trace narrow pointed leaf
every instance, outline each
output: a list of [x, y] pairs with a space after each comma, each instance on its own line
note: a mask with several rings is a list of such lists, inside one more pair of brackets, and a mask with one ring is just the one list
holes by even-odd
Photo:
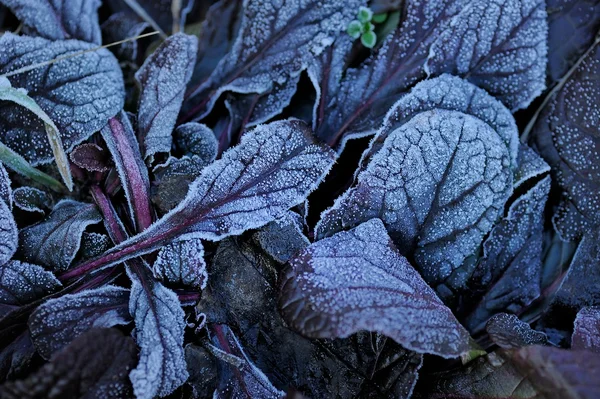
[[373, 218], [348, 232], [342, 232], [313, 244], [290, 261], [282, 283], [280, 306], [284, 319], [297, 330], [311, 338], [327, 338], [346, 337], [361, 330], [376, 331], [390, 337], [407, 349], [422, 353], [430, 353], [445, 357], [456, 357], [469, 350], [469, 335], [433, 291], [397, 250], [389, 238], [381, 221]]
[[140, 91], [138, 114], [138, 135], [144, 150], [144, 158], [148, 158], [158, 152], [170, 152], [172, 139], [172, 134], [183, 99], [186, 86], [192, 75], [198, 44], [197, 37], [179, 33], [166, 39], [145, 61], [135, 75]]
[[514, 111], [527, 107], [545, 88], [545, 78], [547, 58], [547, 38], [548, 30], [544, 0], [476, 0], [470, 2], [439, 35], [431, 46], [426, 66], [428, 74], [434, 76], [444, 72], [462, 76], [501, 100], [507, 107]]
[[10, 260], [16, 251], [18, 246], [18, 239], [19, 233], [11, 211], [7, 203], [0, 201], [0, 266], [4, 264]]
[[571, 347], [575, 350], [588, 350], [596, 353], [600, 353], [600, 307], [586, 307], [581, 309], [578, 313], [574, 323], [574, 328]]
[[48, 359], [56, 352], [69, 344], [79, 336], [92, 328], [110, 327], [129, 323], [131, 319], [128, 309], [129, 290], [119, 287], [109, 285], [99, 288], [86, 290], [73, 294], [69, 294], [46, 301], [31, 314], [28, 323], [34, 345], [42, 357]]
[[151, 399], [157, 396], [163, 397], [168, 395], [185, 382], [188, 376], [184, 354], [183, 343], [185, 324], [183, 311], [175, 293], [147, 276], [144, 269], [134, 272], [128, 269], [128, 274], [132, 282], [131, 295], [129, 305], [129, 309], [135, 323], [135, 329], [133, 334], [140, 349], [140, 356], [138, 365], [129, 375], [132, 382], [136, 398], [143, 399]]
[[103, 128], [101, 133], [115, 163], [124, 192], [127, 199], [131, 219], [140, 232], [152, 223], [153, 217], [149, 194], [150, 184], [147, 168], [142, 159], [138, 143], [127, 115], [122, 111], [117, 117], [110, 119], [108, 125]]
[[93, 204], [87, 204], [71, 200], [62, 200], [55, 207], [48, 217], [40, 223], [22, 229], [19, 236], [21, 249], [27, 261], [42, 264], [56, 271], [63, 271], [69, 268], [80, 247], [82, 233], [88, 225], [99, 223], [102, 219], [96, 208]]
[[526, 322], [522, 321], [515, 315], [505, 313], [501, 313], [492, 317], [486, 324], [486, 330], [493, 342], [500, 347], [505, 349], [514, 348], [531, 345], [543, 345], [547, 344], [547, 336], [543, 333], [532, 329]]
[[171, 284], [176, 284], [197, 288], [201, 290], [206, 287], [208, 276], [206, 269], [206, 263], [204, 259], [204, 248], [200, 239], [193, 239], [187, 240], [185, 236], [167, 245], [160, 250], [157, 258], [153, 266], [154, 273], [157, 278]]
[[[0, 74], [7, 74], [12, 86], [25, 89], [32, 98], [57, 126], [66, 152], [98, 130], [123, 107], [124, 95], [122, 72], [114, 56], [107, 49], [101, 49], [59, 60], [49, 65], [45, 65], [30, 69], [32, 65], [94, 48], [94, 45], [76, 40], [51, 41], [6, 33], [0, 39], [0, 47], [4, 50], [0, 54]], [[52, 161], [52, 151], [45, 132], [43, 122], [35, 118], [31, 118], [29, 111], [8, 103], [2, 103], [0, 109], [0, 121], [5, 129], [3, 142], [34, 164]], [[20, 68], [24, 68], [22, 72], [16, 73]]]
[[[323, 213], [316, 230], [319, 237], [324, 237], [359, 224], [372, 218], [381, 218], [401, 253], [413, 256], [417, 267], [427, 282], [446, 297], [453, 288], [453, 281], [448, 279], [454, 272], [461, 273], [460, 268], [467, 257], [474, 253], [501, 213], [505, 202], [512, 191], [512, 175], [507, 147], [496, 132], [486, 123], [472, 116], [458, 112], [441, 109], [419, 113], [401, 126], [388, 122], [383, 127], [391, 130], [382, 147], [358, 176], [356, 185], [337, 198], [334, 205]], [[398, 115], [390, 111], [391, 122]]]
[[90, 43], [101, 44], [101, 35], [97, 10], [101, 3], [97, 0], [1, 0], [0, 2], [9, 8], [23, 23], [29, 32], [47, 39], [56, 40], [78, 39]]

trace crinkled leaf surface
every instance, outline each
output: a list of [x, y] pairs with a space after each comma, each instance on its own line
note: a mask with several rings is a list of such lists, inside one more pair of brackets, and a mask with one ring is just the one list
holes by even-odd
[[99, 223], [102, 219], [95, 205], [83, 203], [77, 201], [65, 199], [58, 203], [48, 217], [41, 222], [25, 228], [20, 231], [20, 247], [27, 261], [38, 263], [48, 267], [55, 271], [63, 271], [69, 268], [80, 247], [82, 234], [88, 225]]
[[131, 319], [128, 309], [129, 290], [116, 286], [108, 285], [98, 288], [85, 290], [74, 294], [69, 294], [46, 301], [31, 314], [28, 322], [31, 335], [36, 348], [42, 357], [47, 359], [57, 351], [68, 345], [80, 335], [93, 328], [110, 327], [129, 323]]
[[18, 239], [19, 233], [11, 211], [8, 204], [4, 201], [0, 201], [0, 265], [4, 264], [12, 258], [18, 247]]
[[554, 178], [564, 193], [553, 220], [556, 228], [564, 239], [569, 240], [579, 237], [585, 232], [600, 224], [600, 170], [597, 166], [600, 161], [600, 141], [598, 141], [598, 127], [600, 119], [600, 60], [600, 44], [596, 44], [568, 78], [563, 85], [553, 96], [542, 111], [534, 128], [532, 139], [536, 148], [552, 168]]
[[101, 33], [98, 21], [98, 14], [97, 10], [101, 3], [99, 0], [1, 0], [0, 2], [9, 8], [24, 24], [28, 32], [52, 40], [59, 40], [76, 39], [95, 44], [101, 44]]
[[348, 232], [340, 232], [333, 236], [314, 243], [290, 261], [282, 283], [282, 290], [279, 302], [283, 317], [294, 328], [311, 338], [329, 338], [346, 337], [361, 330], [376, 331], [392, 338], [407, 349], [422, 353], [430, 353], [445, 357], [455, 357], [469, 350], [469, 335], [435, 293], [422, 279], [405, 258], [398, 253], [380, 220], [373, 219]]
[[102, 233], [89, 232], [84, 232], [83, 237], [82, 235], [81, 252], [83, 259], [88, 259], [99, 255], [105, 251], [110, 247], [112, 243], [110, 239], [107, 235]]
[[202, 166], [206, 166], [215, 160], [218, 152], [218, 142], [212, 130], [205, 125], [194, 122], [190, 122], [177, 127], [174, 133], [174, 141], [178, 148], [186, 155], [193, 158], [196, 162]]
[[184, 233], [193, 233], [196, 238], [218, 240], [230, 235], [237, 235], [249, 229], [260, 227], [283, 215], [287, 209], [302, 202], [319, 183], [333, 163], [334, 153], [323, 144], [316, 143], [309, 128], [299, 120], [286, 120], [263, 125], [244, 135], [240, 144], [223, 154], [222, 158], [203, 170], [201, 174], [190, 187], [186, 198], [174, 209], [144, 231], [110, 250], [103, 257], [83, 266], [88, 267], [110, 264], [154, 250]]
[[210, 111], [221, 94], [226, 91], [242, 93], [263, 93], [269, 91], [275, 83], [282, 84], [288, 79], [297, 76], [317, 56], [334, 41], [335, 36], [342, 33], [363, 1], [353, 0], [342, 2], [321, 2], [314, 0], [285, 0], [278, 4], [261, 0], [249, 0], [244, 3], [244, 14], [237, 38], [231, 50], [219, 63], [210, 77], [199, 86], [191, 95], [194, 100], [187, 114], [200, 119]]
[[215, 392], [213, 398], [219, 399], [245, 397], [254, 398], [277, 399], [282, 399], [286, 396], [284, 392], [276, 389], [262, 371], [254, 365], [245, 353], [238, 340], [230, 329], [226, 326], [216, 326], [213, 341], [216, 347], [213, 346], [213, 352], [221, 361], [221, 369], [219, 386]]
[[4, 308], [21, 306], [27, 304], [43, 297], [61, 288], [61, 284], [52, 273], [45, 270], [39, 266], [15, 260], [11, 260], [0, 266], [0, 306]]
[[382, 147], [363, 171], [359, 173], [356, 185], [337, 199], [332, 207], [325, 211], [317, 227], [318, 236], [323, 237], [373, 218], [380, 218], [403, 255], [414, 254], [416, 265], [427, 282], [446, 296], [448, 289], [443, 285], [452, 285], [452, 280], [447, 280], [479, 246], [482, 240], [500, 215], [505, 202], [512, 190], [512, 175], [507, 148], [499, 136], [488, 124], [467, 114], [443, 109], [419, 113], [406, 123], [392, 129]]
[[[376, 53], [359, 67], [347, 70], [344, 77], [339, 84], [339, 89], [328, 91], [321, 90], [320, 100], [321, 106], [316, 134], [319, 138], [332, 146], [345, 143], [349, 138], [366, 136], [375, 132], [388, 111], [401, 95], [413, 85], [426, 77], [423, 66], [427, 58], [429, 47], [438, 34], [465, 5], [468, 1], [462, 0], [420, 1], [403, 1], [401, 12], [402, 21], [394, 33], [388, 37]], [[340, 48], [343, 49], [343, 41], [340, 41]], [[331, 76], [325, 71], [322, 76]]]
[[578, 313], [574, 323], [574, 328], [571, 347], [576, 350], [588, 350], [593, 352], [600, 353], [600, 307], [596, 306], [594, 307], [583, 307]]
[[298, 219], [300, 215], [290, 211], [283, 217], [268, 224], [256, 232], [253, 237], [264, 251], [275, 260], [281, 264], [285, 263], [310, 244], [310, 240], [302, 233], [302, 226]]
[[99, 146], [93, 143], [84, 143], [74, 148], [70, 155], [71, 161], [76, 165], [81, 168], [91, 172], [106, 172], [109, 168], [108, 161], [106, 152]]
[[23, 380], [11, 381], [0, 387], [0, 396], [9, 399], [79, 398], [90, 399], [98, 398], [111, 399], [119, 399], [131, 396], [131, 386], [126, 377], [135, 364], [136, 354], [135, 344], [131, 338], [114, 329], [93, 329], [80, 336], [68, 346], [54, 355], [50, 362]]
[[172, 134], [183, 99], [186, 86], [192, 75], [198, 44], [197, 37], [179, 33], [167, 38], [145, 62], [135, 74], [135, 78], [140, 88], [139, 102], [137, 119], [138, 129], [138, 136], [144, 150], [144, 157], [147, 158], [158, 152], [170, 152], [172, 140]]
[[12, 194], [11, 181], [5, 168], [3, 164], [0, 161], [0, 199], [5, 202], [10, 211], [12, 208]]
[[50, 196], [45, 192], [34, 187], [22, 186], [15, 189], [12, 196], [16, 207], [29, 212], [45, 213], [44, 209], [51, 207], [52, 200]]
[[579, 56], [583, 54], [592, 44], [600, 26], [600, 1], [596, 0], [546, 0], [549, 26], [548, 39], [548, 66], [547, 70], [548, 80], [551, 85], [559, 81], [574, 64]]
[[428, 75], [436, 75], [445, 72], [464, 77], [498, 98], [512, 111], [525, 108], [544, 90], [547, 58], [547, 38], [548, 30], [544, 0], [475, 0], [468, 3], [463, 9], [436, 38], [431, 46], [426, 66]]
[[504, 313], [499, 313], [488, 320], [486, 324], [486, 330], [493, 342], [500, 347], [505, 349], [512, 348], [517, 348], [530, 345], [542, 345], [547, 344], [547, 338], [544, 333], [534, 330], [525, 322], [520, 320], [516, 315]]
[[200, 239], [186, 239], [185, 236], [161, 248], [157, 258], [153, 265], [153, 270], [156, 277], [170, 284], [189, 286], [203, 290], [206, 286], [208, 277], [204, 257], [204, 248]]
[[[109, 118], [113, 116], [123, 107], [124, 99], [123, 80], [121, 70], [115, 58], [108, 50], [100, 49], [13, 75], [8, 77], [13, 87], [26, 89], [30, 97], [47, 113], [57, 126], [63, 143], [67, 152], [105, 125]], [[3, 143], [22, 155], [33, 164], [52, 161], [53, 157], [42, 120], [32, 117], [31, 112], [9, 102], [1, 102], [0, 107], [0, 124], [3, 128]], [[34, 64], [93, 48], [93, 44], [75, 40], [53, 41], [5, 33], [0, 39], [0, 46], [3, 50], [0, 54], [0, 73], [4, 74]]]
[[128, 274], [132, 282], [129, 309], [135, 323], [134, 336], [140, 349], [140, 357], [137, 367], [128, 374], [133, 384], [135, 396], [140, 399], [151, 399], [157, 396], [164, 396], [168, 395], [185, 382], [188, 376], [184, 354], [183, 343], [185, 324], [183, 311], [175, 293], [147, 275], [145, 271], [133, 272], [128, 267]]
[[[550, 187], [550, 177], [546, 176], [511, 205], [507, 215], [495, 225], [483, 246], [484, 253], [466, 282], [466, 293], [470, 298], [467, 302], [473, 307], [465, 321], [466, 326], [473, 332], [481, 330], [487, 319], [496, 313], [502, 312], [519, 313], [541, 294], [542, 252], [544, 210]], [[455, 286], [463, 286], [460, 281], [467, 276], [469, 267], [464, 267], [463, 276], [457, 275]]]
[[370, 144], [369, 150], [363, 156], [362, 163], [366, 164], [381, 148], [389, 135], [420, 112], [437, 109], [443, 109], [457, 111], [474, 116], [491, 127], [500, 137], [507, 147], [513, 169], [517, 167], [517, 159], [519, 155], [519, 136], [517, 127], [510, 111], [498, 101], [483, 90], [461, 78], [446, 74], [416, 84], [409, 93], [399, 99], [390, 110], [382, 126]]

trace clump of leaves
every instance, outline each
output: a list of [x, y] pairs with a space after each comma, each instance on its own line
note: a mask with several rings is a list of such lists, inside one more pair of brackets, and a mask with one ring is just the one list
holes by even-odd
[[534, 397], [591, 398], [599, 395], [600, 305], [600, 180], [598, 172], [600, 105], [600, 1], [521, 0], [288, 1], [277, 3], [258, 0], [178, 1], [0, 0], [0, 279], [0, 394], [14, 398], [97, 397], [285, 398]]

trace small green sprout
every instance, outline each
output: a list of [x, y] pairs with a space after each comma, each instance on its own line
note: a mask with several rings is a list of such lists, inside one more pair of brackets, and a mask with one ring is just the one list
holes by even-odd
[[373, 48], [377, 42], [377, 35], [375, 32], [375, 27], [374, 23], [378, 24], [385, 22], [388, 16], [388, 13], [373, 14], [372, 10], [366, 7], [360, 7], [356, 19], [350, 22], [346, 31], [354, 40], [360, 38], [363, 45], [368, 48]]
[[372, 16], [372, 22], [379, 24], [385, 22], [388, 16], [388, 13], [386, 12], [383, 13], [375, 14]]
[[369, 8], [362, 6], [359, 9], [357, 17], [358, 21], [364, 24], [365, 23], [370, 22], [373, 16], [373, 13]]
[[363, 25], [357, 20], [351, 21], [347, 28], [347, 32], [352, 38], [356, 39], [360, 37], [363, 32]]
[[364, 46], [368, 48], [372, 48], [375, 46], [377, 39], [375, 32], [369, 31], [371, 32], [366, 32], [362, 34], [361, 38], [361, 42]]

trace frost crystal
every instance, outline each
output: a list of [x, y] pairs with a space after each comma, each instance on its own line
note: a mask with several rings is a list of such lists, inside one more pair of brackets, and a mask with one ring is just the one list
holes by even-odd
[[[58, 128], [67, 153], [76, 145], [104, 126], [109, 119], [122, 109], [125, 95], [121, 69], [115, 57], [107, 49], [99, 49], [8, 77], [13, 87], [26, 89], [29, 95], [49, 116]], [[50, 162], [53, 157], [43, 124], [28, 111], [19, 106], [3, 101], [0, 105], [0, 123], [3, 127], [2, 142], [34, 164]], [[0, 75], [59, 57], [94, 48], [93, 44], [72, 40], [58, 41], [54, 42], [43, 39], [24, 36], [17, 36], [7, 32], [0, 39]]]
[[281, 286], [280, 309], [286, 321], [303, 334], [313, 338], [327, 338], [346, 337], [361, 330], [375, 331], [390, 337], [407, 349], [422, 353], [428, 353], [446, 357], [456, 357], [469, 349], [469, 335], [427, 284], [396, 249], [387, 234], [383, 223], [377, 219], [373, 219], [348, 232], [342, 232], [313, 244], [290, 261]]
[[190, 122], [177, 127], [174, 133], [174, 140], [177, 147], [201, 166], [205, 166], [211, 163], [216, 159], [218, 151], [218, 142], [212, 130], [205, 125], [194, 122]]
[[11, 181], [5, 168], [0, 161], [0, 200], [4, 201], [8, 208], [8, 209], [12, 209], [12, 200], [13, 202], [12, 194]]
[[63, 271], [69, 268], [79, 249], [82, 235], [87, 226], [100, 222], [102, 219], [94, 204], [87, 204], [71, 200], [62, 200], [55, 207], [48, 217], [40, 223], [25, 228], [20, 231], [20, 246], [26, 260], [44, 265], [55, 271]]
[[9, 261], [17, 250], [18, 242], [18, 235], [19, 233], [11, 211], [8, 204], [4, 201], [0, 201], [0, 266]]
[[159, 252], [153, 268], [156, 277], [168, 283], [177, 284], [193, 287], [201, 290], [206, 287], [208, 276], [206, 270], [206, 264], [204, 258], [204, 248], [200, 239], [191, 239], [187, 240], [184, 236], [176, 241], [163, 247]]
[[109, 327], [129, 323], [131, 319], [128, 310], [129, 290], [115, 286], [108, 285], [100, 288], [86, 290], [73, 294], [69, 294], [46, 301], [31, 314], [28, 323], [32, 339], [38, 351], [45, 359], [49, 359], [52, 354], [66, 346], [80, 335], [95, 327]]
[[51, 197], [45, 192], [33, 187], [21, 186], [14, 190], [13, 195], [14, 204], [20, 209], [30, 212], [36, 212], [44, 214], [45, 213], [44, 209], [49, 208], [52, 202]]
[[358, 176], [356, 185], [337, 199], [332, 207], [324, 212], [316, 229], [319, 237], [323, 237], [373, 218], [381, 218], [402, 254], [414, 254], [416, 265], [428, 283], [436, 286], [441, 283], [460, 267], [465, 259], [476, 251], [485, 235], [500, 215], [505, 202], [512, 191], [512, 176], [507, 148], [499, 136], [489, 125], [474, 117], [458, 112], [438, 109], [420, 113], [404, 124], [390, 132], [382, 147], [365, 169]]
[[516, 316], [512, 314], [501, 313], [492, 317], [486, 324], [486, 330], [489, 335], [492, 342], [504, 349], [513, 348], [517, 348], [529, 345], [545, 345], [548, 343], [546, 334], [532, 329], [526, 322], [522, 321]]
[[45, 270], [39, 266], [23, 262], [13, 260], [5, 263], [0, 267], [0, 304], [19, 306], [27, 304], [43, 297], [61, 288], [61, 283], [55, 278], [53, 274]]
[[574, 329], [572, 337], [572, 349], [580, 350], [588, 350], [596, 353], [600, 353], [600, 307], [596, 306], [594, 307], [586, 307], [580, 310], [578, 313], [574, 323]]
[[183, 99], [186, 87], [192, 75], [198, 44], [197, 37], [179, 33], [167, 38], [152, 55], [147, 58], [144, 63], [136, 73], [135, 78], [140, 88], [140, 94], [138, 112], [138, 127], [139, 137], [144, 150], [144, 157], [147, 158], [158, 152], [170, 152], [172, 139], [172, 134]]
[[473, 0], [447, 25], [431, 46], [426, 68], [428, 75], [437, 75], [444, 72], [462, 76], [497, 97], [513, 111], [527, 107], [545, 88], [545, 83], [547, 56], [547, 38], [548, 30], [544, 0]]

